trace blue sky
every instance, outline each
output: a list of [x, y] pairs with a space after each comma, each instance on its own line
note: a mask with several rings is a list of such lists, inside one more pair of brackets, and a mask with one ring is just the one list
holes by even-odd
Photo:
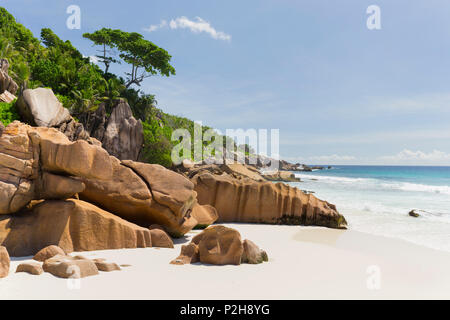
[[[280, 129], [280, 152], [282, 157], [298, 162], [332, 164], [419, 164], [450, 165], [450, 2], [443, 0], [392, 1], [370, 0], [307, 0], [212, 1], [134, 0], [124, 1], [50, 0], [0, 0], [0, 4], [38, 36], [41, 28], [50, 26], [62, 39], [68, 39], [87, 56], [96, 54], [90, 42], [81, 37], [82, 33], [106, 27], [140, 32], [149, 40], [169, 51], [178, 74], [172, 78], [154, 77], [146, 80], [142, 87], [148, 93], [156, 94], [160, 107], [167, 112], [188, 117], [219, 129]], [[71, 3], [81, 7], [81, 30], [69, 30], [66, 26], [66, 9]], [[373, 3], [381, 8], [381, 30], [368, 30], [366, 8]], [[117, 66], [112, 70], [119, 74], [125, 71], [125, 66]]]

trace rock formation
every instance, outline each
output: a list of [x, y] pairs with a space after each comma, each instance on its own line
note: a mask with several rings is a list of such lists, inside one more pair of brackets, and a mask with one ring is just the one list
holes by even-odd
[[[78, 195], [87, 200], [127, 220], [147, 227], [154, 223], [162, 225], [171, 234], [181, 236], [197, 225], [197, 221], [190, 215], [197, 202], [193, 184], [186, 178], [161, 166], [127, 161], [122, 162], [108, 154], [104, 149], [81, 140], [72, 143], [65, 135], [53, 128], [31, 127], [16, 121], [9, 125], [0, 137], [0, 214], [13, 214], [24, 208], [33, 200], [50, 200], [67, 199]], [[207, 211], [214, 215], [214, 209], [207, 207]]]
[[180, 237], [197, 225], [197, 220], [191, 216], [192, 208], [196, 205], [197, 201], [193, 183], [183, 176], [158, 165], [147, 164], [130, 161], [120, 161], [111, 156], [112, 170], [112, 176], [108, 179], [82, 179], [86, 187], [84, 191], [80, 193], [80, 197], [85, 200], [99, 205], [109, 211], [127, 220], [143, 226], [149, 226], [153, 224], [160, 224], [173, 236]]
[[160, 229], [150, 229], [151, 238], [152, 244], [153, 247], [168, 248], [174, 248], [174, 245], [172, 240], [167, 234], [167, 233]]
[[25, 272], [23, 273], [28, 273], [32, 275], [40, 275], [44, 272], [42, 267], [41, 264], [35, 262], [32, 262], [28, 263], [23, 263], [18, 266], [16, 270], [16, 273]]
[[66, 201], [60, 200], [46, 201], [36, 204], [29, 210], [25, 210], [19, 214], [0, 216], [0, 244], [6, 247], [12, 256], [24, 256], [33, 255], [49, 245], [57, 245], [67, 253], [75, 251], [85, 251], [130, 248], [143, 248], [152, 246], [150, 231], [146, 228], [140, 227], [122, 219], [93, 205], [79, 200], [71, 199]]
[[51, 89], [43, 88], [38, 88], [36, 89], [26, 89], [18, 99], [16, 106], [23, 119], [30, 125], [44, 127], [58, 127], [63, 123], [71, 120], [71, 116], [69, 112], [58, 100]]
[[16, 82], [8, 75], [9, 63], [6, 59], [1, 59], [0, 62], [0, 94], [5, 93], [3, 92], [8, 91], [10, 94], [15, 95], [18, 89], [18, 86]]
[[219, 217], [215, 208], [209, 205], [204, 205], [202, 206], [197, 204], [193, 208], [191, 214], [197, 221], [197, 225], [196, 228], [205, 228], [217, 221]]
[[272, 173], [267, 173], [263, 174], [263, 176], [266, 180], [270, 181], [285, 182], [301, 182], [301, 179], [296, 177], [293, 173], [286, 171], [276, 171]]
[[110, 177], [112, 170], [111, 160], [107, 152], [99, 147], [91, 145], [84, 141], [70, 142], [65, 135], [53, 129], [39, 127], [33, 128], [16, 121], [6, 128], [0, 138], [0, 214], [8, 214], [17, 212], [28, 204], [31, 200], [50, 199], [63, 199], [68, 198], [84, 190], [84, 185], [76, 177], [84, 177], [102, 179]]
[[249, 240], [244, 240], [243, 242], [243, 246], [244, 250], [241, 259], [241, 263], [256, 264], [258, 264], [264, 262], [268, 262], [268, 257], [267, 253], [263, 250], [260, 249], [256, 244]]
[[9, 103], [13, 102], [17, 97], [9, 92], [10, 91], [4, 91], [4, 92], [0, 94], [0, 102], [4, 102]]
[[335, 228], [346, 228], [346, 219], [336, 211], [336, 207], [328, 202], [317, 199], [314, 195], [304, 193], [298, 189], [282, 183], [258, 182], [248, 179], [235, 179], [227, 175], [215, 175], [208, 172], [200, 172], [192, 178], [199, 203], [203, 205], [209, 204], [217, 209], [220, 222], [237, 222], [283, 224], [314, 225]]
[[93, 261], [98, 269], [100, 271], [105, 272], [120, 271], [121, 269], [116, 263], [110, 262], [106, 262], [106, 260], [104, 259], [94, 259]]
[[124, 100], [118, 100], [112, 110], [111, 116], [107, 117], [105, 105], [101, 104], [96, 111], [85, 115], [81, 120], [85, 125], [90, 136], [95, 138], [101, 141], [103, 147], [112, 155], [121, 160], [138, 160], [139, 156], [144, 141], [142, 121], [134, 119], [130, 106]]
[[58, 255], [45, 261], [43, 265], [43, 270], [57, 277], [64, 278], [82, 278], [95, 275], [99, 273], [98, 269], [94, 261], [80, 257], [74, 257]]
[[91, 139], [89, 135], [85, 130], [83, 125], [74, 120], [67, 109], [61, 104], [51, 89], [43, 88], [39, 88], [35, 89], [28, 89], [24, 91], [17, 101], [16, 106], [22, 118], [30, 125], [43, 127], [54, 128], [63, 133], [68, 137], [70, 141], [85, 140], [92, 144], [100, 145], [100, 143], [94, 139]]
[[50, 245], [40, 250], [33, 258], [33, 260], [44, 262], [44, 261], [57, 255], [66, 255], [66, 254], [63, 249], [55, 245]]
[[10, 264], [10, 259], [8, 251], [6, 247], [2, 246], [0, 246], [0, 278], [4, 278], [4, 277], [8, 276], [9, 272]]
[[171, 264], [179, 265], [200, 262], [207, 264], [220, 265], [239, 265], [242, 263], [249, 263], [253, 264], [260, 263], [264, 261], [268, 261], [267, 253], [262, 250], [249, 240], [241, 241], [241, 235], [237, 230], [223, 226], [219, 225], [209, 227], [199, 234], [195, 236], [189, 244], [182, 246], [180, 256], [173, 260]]

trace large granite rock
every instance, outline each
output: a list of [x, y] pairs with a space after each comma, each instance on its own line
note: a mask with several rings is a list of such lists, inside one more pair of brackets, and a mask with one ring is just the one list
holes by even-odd
[[43, 270], [57, 277], [64, 278], [82, 278], [95, 275], [98, 275], [99, 271], [94, 261], [86, 259], [80, 257], [60, 256], [59, 255], [45, 261], [43, 265]]
[[44, 262], [44, 261], [57, 255], [66, 255], [65, 251], [61, 248], [55, 245], [50, 245], [40, 250], [33, 258], [33, 260]]
[[150, 229], [152, 244], [153, 247], [166, 248], [174, 248], [174, 245], [172, 240], [168, 234], [164, 231], [160, 229], [154, 228], [156, 229]]
[[192, 239], [192, 243], [196, 244], [199, 249], [199, 262], [216, 265], [225, 265], [229, 264], [236, 265], [241, 265], [241, 258], [244, 250], [240, 234], [237, 230], [218, 225], [219, 226], [212, 226], [206, 229]]
[[16, 273], [22, 273], [20, 272], [28, 273], [32, 275], [40, 275], [44, 272], [42, 267], [41, 264], [40, 264], [36, 262], [30, 262], [26, 263], [23, 263], [19, 265], [18, 266], [16, 269]]
[[38, 88], [36, 89], [28, 89], [24, 91], [17, 101], [16, 106], [23, 119], [28, 123], [35, 126], [54, 128], [63, 133], [70, 141], [85, 140], [90, 144], [101, 145], [96, 139], [92, 139], [84, 128], [83, 124], [76, 121], [73, 118], [70, 114], [68, 109], [64, 108], [51, 89], [45, 88]]
[[335, 206], [319, 199], [310, 194], [306, 194], [298, 189], [282, 183], [258, 182], [248, 179], [236, 179], [227, 175], [215, 175], [208, 172], [200, 172], [192, 178], [199, 203], [203, 205], [207, 204], [216, 208], [219, 215], [219, 222], [237, 222], [283, 224], [314, 225], [335, 228], [346, 228], [346, 219], [337, 211]]
[[72, 118], [69, 112], [58, 100], [51, 89], [45, 88], [39, 88], [35, 89], [26, 89], [19, 98], [16, 105], [19, 112], [25, 121], [33, 126], [50, 127], [59, 127], [62, 123], [69, 122]]
[[139, 156], [144, 141], [142, 121], [134, 119], [130, 106], [124, 100], [118, 100], [113, 108], [110, 117], [107, 116], [104, 104], [100, 105], [96, 111], [83, 117], [82, 121], [85, 125], [87, 130], [91, 136], [101, 141], [103, 147], [112, 155], [121, 160], [138, 160]]
[[203, 206], [196, 204], [192, 209], [191, 215], [197, 220], [197, 224], [196, 228], [205, 228], [217, 221], [219, 217], [216, 209], [213, 207], [209, 205], [201, 205]]
[[122, 162], [108, 154], [104, 149], [81, 140], [72, 143], [64, 134], [53, 128], [31, 127], [16, 121], [9, 125], [0, 137], [0, 214], [13, 214], [24, 208], [33, 200], [50, 200], [67, 199], [79, 195], [84, 199], [129, 221], [147, 227], [153, 224], [162, 225], [171, 235], [180, 236], [191, 230], [199, 222], [190, 214], [197, 202], [193, 183], [183, 176], [160, 166], [127, 161]]
[[16, 82], [8, 75], [9, 63], [6, 59], [1, 59], [0, 62], [0, 94], [5, 93], [3, 92], [7, 91], [13, 95], [15, 95], [18, 89], [18, 86]]
[[66, 199], [84, 190], [84, 184], [78, 179], [82, 177], [101, 179], [111, 178], [112, 168], [110, 157], [104, 149], [89, 144], [85, 141], [70, 142], [65, 135], [55, 129], [38, 127], [34, 128], [16, 121], [7, 126], [0, 137], [0, 214], [8, 214], [17, 212], [33, 200], [48, 199]]
[[0, 278], [4, 278], [4, 277], [8, 276], [10, 267], [10, 258], [6, 247], [2, 246], [0, 246]]
[[63, 201], [45, 201], [37, 204], [19, 214], [0, 216], [0, 245], [6, 247], [12, 256], [26, 256], [33, 255], [50, 245], [56, 245], [68, 253], [75, 251], [85, 251], [130, 248], [143, 248], [152, 246], [150, 230], [136, 225], [122, 219], [91, 204], [78, 200], [72, 199]]
[[251, 241], [247, 239], [243, 241], [243, 246], [244, 250], [241, 259], [241, 263], [255, 264], [259, 264], [264, 262], [268, 262], [268, 256], [266, 252], [258, 247], [256, 244]]
[[127, 220], [143, 226], [149, 226], [153, 224], [158, 224], [164, 227], [167, 232], [176, 237], [182, 236], [197, 225], [197, 220], [191, 216], [191, 211], [197, 202], [193, 184], [186, 178], [159, 165], [146, 164], [130, 161], [120, 161], [112, 157], [112, 177], [108, 179], [82, 179], [86, 187], [84, 191], [80, 193], [80, 197], [85, 200], [99, 205], [109, 211]]
[[262, 250], [252, 242], [248, 240], [241, 241], [241, 235], [237, 230], [219, 225], [209, 227], [194, 237], [190, 243], [182, 246], [180, 255], [169, 263], [179, 265], [199, 262], [207, 264], [220, 265], [239, 265], [243, 263], [257, 264], [268, 260], [266, 252]]

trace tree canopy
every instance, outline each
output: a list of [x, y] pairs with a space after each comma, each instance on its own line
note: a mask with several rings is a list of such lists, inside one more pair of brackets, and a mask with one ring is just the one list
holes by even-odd
[[125, 85], [128, 89], [132, 84], [140, 86], [144, 79], [153, 75], [159, 74], [167, 77], [175, 74], [175, 69], [170, 63], [171, 57], [167, 51], [159, 47], [153, 43], [145, 39], [141, 34], [134, 32], [127, 32], [117, 29], [112, 29], [104, 28], [91, 33], [84, 33], [83, 37], [93, 41], [95, 45], [99, 45], [103, 48], [101, 51], [103, 55], [97, 56], [105, 66], [105, 73], [107, 73], [111, 64], [112, 63], [120, 62], [107, 54], [111, 54], [112, 50], [116, 49], [120, 52], [119, 57], [126, 63], [131, 65], [131, 71], [126, 73], [127, 78]]

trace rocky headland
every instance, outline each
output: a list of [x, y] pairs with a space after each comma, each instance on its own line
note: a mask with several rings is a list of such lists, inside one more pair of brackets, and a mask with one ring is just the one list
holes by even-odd
[[[9, 257], [40, 255], [39, 264], [21, 265], [16, 272], [27, 272], [38, 275], [45, 271], [60, 277], [66, 277], [65, 268], [74, 264], [82, 269], [80, 277], [97, 274], [99, 270], [115, 270], [114, 265], [105, 265], [103, 261], [94, 261], [68, 256], [71, 252], [129, 248], [143, 248], [155, 246], [173, 248], [171, 237], [181, 237], [196, 227], [205, 228], [217, 222], [238, 222], [276, 224], [314, 225], [335, 228], [346, 228], [346, 222], [335, 206], [278, 181], [300, 181], [292, 173], [282, 170], [264, 173], [256, 166], [235, 163], [219, 165], [194, 164], [186, 159], [182, 165], [171, 170], [160, 165], [138, 162], [143, 139], [141, 122], [135, 119], [128, 104], [120, 99], [114, 104], [111, 114], [107, 115], [103, 105], [79, 122], [70, 115], [50, 89], [25, 89], [19, 96], [15, 105], [23, 121], [15, 121], [6, 126], [0, 125], [0, 247], [0, 277], [8, 275]], [[221, 226], [213, 226], [196, 236], [173, 263], [180, 264], [198, 262], [213, 264], [259, 263], [267, 260], [267, 254], [249, 240], [242, 241], [238, 232]], [[13, 95], [18, 90], [7, 74], [7, 62], [3, 62], [0, 77], [0, 94]], [[43, 254], [42, 250], [48, 253], [60, 251], [58, 255]]]

